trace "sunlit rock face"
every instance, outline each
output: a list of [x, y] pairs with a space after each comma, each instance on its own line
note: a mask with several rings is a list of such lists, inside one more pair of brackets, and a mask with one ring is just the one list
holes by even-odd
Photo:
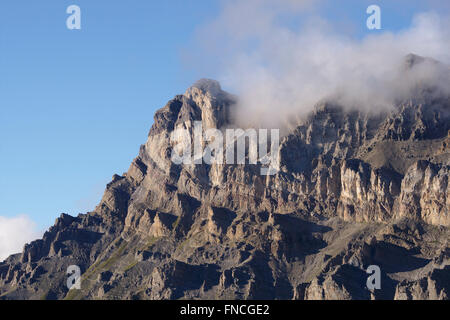
[[[95, 211], [73, 217], [62, 215], [40, 240], [27, 244], [22, 252], [0, 263], [0, 297], [6, 299], [24, 298], [67, 299], [175, 299], [186, 298], [233, 299], [448, 299], [450, 292], [447, 274], [450, 266], [449, 231], [450, 99], [446, 97], [428, 99], [427, 92], [397, 104], [390, 112], [373, 113], [354, 110], [328, 102], [319, 103], [312, 113], [300, 119], [295, 128], [283, 131], [277, 152], [280, 168], [274, 175], [261, 175], [262, 164], [193, 163], [177, 164], [172, 161], [172, 152], [178, 142], [173, 139], [176, 129], [188, 130], [192, 142], [195, 138], [195, 123], [201, 123], [203, 130], [235, 128], [230, 114], [238, 98], [222, 90], [218, 82], [204, 78], [156, 112], [148, 137], [126, 173], [114, 176]], [[382, 273], [382, 290], [369, 291], [366, 287], [368, 265], [378, 265]], [[79, 265], [82, 271], [82, 289], [69, 291], [66, 285], [68, 265]], [[177, 147], [192, 147], [186, 141]]]

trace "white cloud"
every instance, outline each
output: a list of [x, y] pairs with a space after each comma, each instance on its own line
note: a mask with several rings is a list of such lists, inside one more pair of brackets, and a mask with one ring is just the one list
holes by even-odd
[[[204, 50], [197, 50], [201, 56], [200, 65], [212, 65], [210, 69], [218, 70], [217, 75], [224, 85], [239, 95], [240, 99], [236, 120], [240, 126], [280, 127], [287, 120], [310, 111], [317, 102], [329, 98], [346, 106], [371, 110], [385, 110], [397, 101], [407, 97], [416, 84], [425, 82], [440, 86], [449, 94], [448, 82], [442, 81], [441, 73], [437, 66], [429, 65], [406, 76], [401, 71], [403, 59], [409, 53], [435, 58], [446, 64], [450, 64], [450, 20], [440, 12], [418, 13], [409, 28], [394, 33], [386, 31], [372, 34], [362, 39], [355, 38], [321, 17], [310, 6], [320, 1], [229, 0], [225, 2], [218, 17], [198, 31], [199, 46]], [[288, 23], [296, 17], [300, 19], [300, 23]]]
[[12, 254], [18, 253], [22, 251], [24, 245], [42, 236], [42, 233], [37, 230], [36, 223], [24, 214], [19, 216], [10, 218], [0, 216], [0, 261], [2, 261]]

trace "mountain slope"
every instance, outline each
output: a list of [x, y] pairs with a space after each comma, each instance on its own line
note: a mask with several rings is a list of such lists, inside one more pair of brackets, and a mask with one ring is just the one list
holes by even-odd
[[[230, 113], [237, 98], [221, 90], [216, 80], [201, 80], [157, 112], [147, 140], [125, 175], [115, 175], [108, 185], [101, 201], [94, 211], [74, 217], [62, 214], [41, 239], [25, 246], [24, 251], [0, 263], [0, 299], [174, 299], [186, 298], [231, 299], [448, 299], [450, 295], [450, 216], [448, 210], [450, 205], [448, 176], [450, 167], [450, 99], [423, 92], [418, 96], [401, 102], [391, 111], [377, 114], [347, 109], [331, 103], [322, 103], [293, 130], [281, 139], [279, 151], [280, 169], [276, 175], [260, 175], [261, 162], [255, 165], [204, 164], [176, 165], [171, 158], [174, 143], [170, 135], [177, 129], [187, 129], [193, 137], [195, 121], [201, 121], [203, 128], [231, 128]], [[382, 273], [382, 290], [369, 291], [366, 287], [368, 265], [379, 265]], [[77, 265], [83, 270], [81, 290], [68, 290], [66, 269], [70, 265]]]

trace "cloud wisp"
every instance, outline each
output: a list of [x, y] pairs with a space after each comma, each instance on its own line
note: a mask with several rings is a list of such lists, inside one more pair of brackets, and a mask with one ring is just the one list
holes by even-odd
[[[203, 64], [206, 60], [218, 70], [219, 81], [239, 95], [239, 101], [235, 116], [236, 123], [241, 126], [280, 127], [285, 121], [307, 113], [320, 101], [328, 99], [348, 107], [374, 111], [388, 109], [397, 101], [407, 97], [418, 84], [426, 83], [437, 87], [446, 94], [450, 93], [447, 76], [448, 68], [444, 65], [450, 63], [450, 36], [449, 19], [433, 12], [417, 14], [409, 28], [394, 33], [386, 31], [367, 36], [361, 39], [349, 36], [334, 27], [331, 22], [321, 18], [313, 8], [318, 1], [295, 1], [291, 0], [273, 1], [240, 0], [225, 2], [218, 17], [199, 30], [198, 37], [204, 50]], [[412, 69], [406, 74], [404, 69], [405, 57], [410, 53], [433, 58], [444, 64], [426, 63]], [[297, 17], [302, 21], [292, 22]]]
[[24, 245], [42, 236], [42, 232], [38, 231], [35, 223], [27, 215], [22, 215], [10, 218], [0, 216], [0, 261], [2, 261], [12, 254], [18, 253], [22, 251]]

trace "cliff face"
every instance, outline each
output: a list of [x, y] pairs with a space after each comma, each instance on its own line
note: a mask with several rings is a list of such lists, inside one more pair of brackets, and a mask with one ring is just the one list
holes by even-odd
[[[168, 299], [191, 298], [270, 299], [369, 299], [373, 298], [400, 299], [448, 299], [450, 295], [449, 201], [450, 131], [450, 98], [428, 99], [426, 95], [400, 103], [393, 111], [377, 114], [351, 110], [327, 103], [321, 104], [291, 132], [282, 138], [276, 156], [279, 161], [279, 171], [273, 175], [261, 175], [262, 164], [175, 164], [170, 157], [175, 146], [173, 134], [178, 129], [186, 129], [194, 140], [195, 122], [201, 122], [203, 129], [224, 129], [231, 126], [230, 113], [236, 98], [222, 90], [216, 81], [201, 80], [157, 112], [147, 140], [127, 172], [121, 176], [115, 175], [107, 187], [103, 198], [94, 211], [74, 217], [63, 214], [41, 239], [25, 246], [24, 251], [0, 263], [0, 294], [3, 299], [26, 298], [65, 299]], [[369, 291], [366, 287], [366, 267], [377, 264], [382, 270], [382, 290]], [[82, 271], [81, 290], [68, 290], [66, 285], [68, 265], [79, 265]]]

